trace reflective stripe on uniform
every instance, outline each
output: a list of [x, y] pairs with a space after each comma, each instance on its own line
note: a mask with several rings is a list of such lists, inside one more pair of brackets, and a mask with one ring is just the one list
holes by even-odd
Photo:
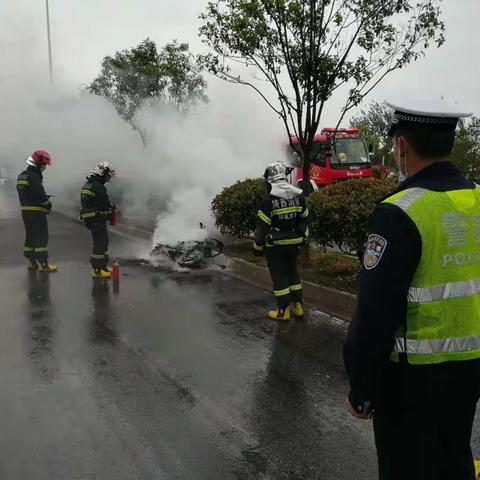
[[86, 195], [88, 196], [95, 197], [96, 195], [94, 191], [86, 189], [82, 189], [81, 192], [82, 195]]
[[304, 242], [304, 238], [303, 237], [300, 237], [291, 239], [274, 240], [273, 244], [277, 246], [281, 246], [296, 245], [301, 244]]
[[290, 293], [290, 289], [288, 288], [281, 290], [274, 290], [273, 292], [275, 296], [284, 296], [289, 294]]
[[265, 223], [269, 225], [271, 225], [272, 222], [270, 218], [261, 210], [259, 210], [258, 213], [258, 217]]
[[416, 201], [428, 191], [427, 189], [419, 188], [414, 188], [407, 190], [407, 192], [396, 200], [390, 202], [405, 211], [409, 209]]
[[302, 284], [295, 284], [297, 285], [292, 285], [289, 287], [290, 291], [298, 291], [302, 290]]
[[480, 350], [480, 336], [473, 336], [469, 337], [461, 337], [441, 339], [418, 340], [412, 339], [407, 339], [400, 337], [396, 338], [394, 347], [394, 351], [398, 353], [417, 354], [422, 355], [465, 352]]
[[34, 248], [32, 247], [24, 247], [24, 252], [33, 252], [34, 250]]
[[272, 215], [280, 215], [292, 213], [301, 213], [303, 209], [304, 208], [300, 206], [297, 206], [293, 207], [287, 207], [279, 209], [275, 209], [271, 211]]
[[21, 206], [21, 211], [32, 212], [39, 212], [48, 213], [49, 211], [48, 209], [44, 207], [34, 206]]
[[16, 185], [18, 186], [20, 185], [25, 186], [29, 186], [29, 181], [27, 180], [17, 180]]
[[33, 251], [38, 252], [48, 252], [48, 248], [46, 247], [38, 247]]
[[104, 254], [92, 254], [91, 257], [93, 259], [103, 259], [107, 256]]
[[309, 210], [307, 207], [304, 212], [301, 214], [301, 218], [307, 218], [309, 215]]
[[254, 250], [261, 251], [265, 250], [264, 249], [264, 246], [260, 246], [255, 243], [253, 245]]
[[82, 219], [93, 218], [97, 216], [97, 212], [93, 212], [89, 213], [85, 213], [81, 214], [81, 217]]
[[464, 297], [475, 295], [480, 293], [480, 279], [465, 281], [455, 282], [429, 287], [410, 287], [408, 294], [408, 301], [411, 303], [426, 303], [455, 298]]

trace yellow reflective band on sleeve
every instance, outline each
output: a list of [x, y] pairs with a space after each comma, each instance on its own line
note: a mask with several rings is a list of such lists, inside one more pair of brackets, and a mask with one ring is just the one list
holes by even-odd
[[95, 192], [92, 191], [87, 189], [82, 189], [81, 191], [81, 195], [84, 195], [94, 197], [96, 196]]
[[294, 207], [289, 207], [278, 209], [272, 210], [272, 215], [280, 215], [292, 213], [301, 213], [303, 209], [304, 208], [300, 206], [296, 206]]
[[289, 294], [290, 293], [290, 289], [288, 288], [281, 290], [274, 290], [273, 292], [275, 296], [284, 296]]
[[309, 215], [309, 210], [307, 207], [304, 212], [301, 214], [301, 218], [307, 218]]
[[39, 248], [35, 248], [35, 252], [48, 252], [48, 248], [46, 247], [37, 247]]
[[296, 284], [298, 285], [293, 285], [289, 287], [290, 291], [298, 291], [302, 290], [302, 284]]
[[274, 241], [274, 245], [278, 246], [282, 246], [295, 245], [302, 244], [304, 240], [303, 237], [297, 237], [299, 238], [288, 239], [276, 240]]
[[92, 213], [87, 213], [81, 214], [81, 218], [83, 219], [92, 218], [96, 217], [97, 213], [95, 212], [90, 212]]
[[258, 211], [258, 216], [262, 221], [268, 225], [271, 225], [272, 222], [270, 218], [261, 210]]
[[19, 185], [24, 186], [29, 186], [29, 181], [27, 180], [17, 180], [16, 185], [19, 186]]
[[34, 248], [32, 247], [24, 247], [24, 252], [33, 252], [34, 250]]
[[98, 255], [96, 254], [92, 254], [91, 257], [93, 259], [104, 259], [106, 255], [102, 254]]
[[49, 210], [48, 209], [44, 207], [34, 206], [22, 206], [21, 209], [21, 211], [28, 212], [37, 212], [48, 213]]
[[265, 250], [264, 249], [264, 246], [260, 246], [255, 243], [253, 245], [254, 250], [261, 251]]

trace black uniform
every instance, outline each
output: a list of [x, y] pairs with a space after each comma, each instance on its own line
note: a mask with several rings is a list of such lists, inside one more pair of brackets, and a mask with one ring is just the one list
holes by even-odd
[[91, 264], [94, 269], [105, 269], [109, 261], [108, 250], [109, 241], [108, 236], [107, 222], [111, 217], [114, 206], [110, 201], [106, 190], [104, 177], [97, 175], [91, 175], [87, 180], [81, 191], [81, 207], [80, 216], [92, 234], [93, 242], [93, 250], [91, 256]]
[[[406, 322], [407, 295], [413, 276], [421, 257], [422, 243], [419, 231], [404, 211], [388, 202], [377, 207], [372, 216], [369, 231], [385, 238], [387, 245], [377, 266], [362, 271], [357, 310], [351, 323], [344, 351], [345, 362], [350, 381], [350, 401], [354, 408], [371, 401], [374, 411], [373, 421], [378, 454], [381, 480], [474, 480], [474, 475], [470, 439], [476, 404], [480, 395], [480, 360], [453, 362], [431, 365], [414, 365], [389, 362], [397, 329]], [[450, 162], [438, 162], [424, 169], [402, 183], [397, 191], [415, 187], [438, 191], [472, 189], [476, 186], [464, 177]]]
[[284, 309], [292, 302], [300, 302], [302, 298], [302, 289], [301, 280], [297, 270], [298, 247], [303, 244], [308, 235], [307, 219], [308, 215], [305, 199], [300, 190], [288, 184], [281, 188], [274, 184], [272, 190], [263, 201], [259, 209], [254, 248], [256, 252], [265, 252], [273, 284], [273, 288], [279, 309]]
[[37, 260], [42, 263], [48, 262], [48, 239], [49, 241], [48, 226], [46, 215], [51, 212], [52, 205], [43, 187], [43, 178], [42, 173], [39, 167], [30, 166], [18, 176], [17, 183], [17, 190], [21, 206], [22, 216], [25, 228], [26, 236], [24, 247], [24, 256], [28, 259], [34, 262]]

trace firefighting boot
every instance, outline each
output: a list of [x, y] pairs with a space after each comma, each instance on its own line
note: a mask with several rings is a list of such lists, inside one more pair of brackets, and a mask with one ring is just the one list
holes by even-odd
[[480, 460], [476, 460], [475, 463], [475, 467], [476, 477], [474, 478], [479, 479], [480, 479]]
[[37, 260], [36, 262], [38, 266], [38, 271], [41, 272], [53, 273], [58, 271], [58, 267], [55, 265], [49, 264], [48, 261], [43, 261]]
[[290, 308], [289, 306], [283, 309], [281, 308], [277, 309], [279, 310], [269, 311], [268, 314], [268, 318], [273, 319], [271, 320], [289, 321], [290, 319]]
[[28, 270], [34, 271], [38, 269], [38, 264], [30, 259], [26, 259], [27, 265]]
[[303, 306], [301, 302], [295, 302], [294, 304], [294, 308], [295, 316], [300, 319], [304, 317], [304, 311]]
[[101, 269], [102, 268], [92, 268], [92, 277], [94, 278], [105, 279], [109, 279], [111, 278], [111, 274], [109, 271]]

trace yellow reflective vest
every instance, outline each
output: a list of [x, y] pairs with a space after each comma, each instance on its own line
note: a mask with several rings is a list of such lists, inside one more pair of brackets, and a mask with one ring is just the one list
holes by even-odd
[[407, 318], [404, 326], [397, 332], [392, 360], [398, 362], [401, 354], [405, 354], [409, 364], [431, 364], [480, 358], [480, 187], [473, 188], [443, 192], [436, 192], [420, 188], [411, 188], [397, 193], [383, 201], [395, 205], [404, 211], [415, 224], [421, 236], [422, 246], [421, 258], [412, 280], [408, 295]]

